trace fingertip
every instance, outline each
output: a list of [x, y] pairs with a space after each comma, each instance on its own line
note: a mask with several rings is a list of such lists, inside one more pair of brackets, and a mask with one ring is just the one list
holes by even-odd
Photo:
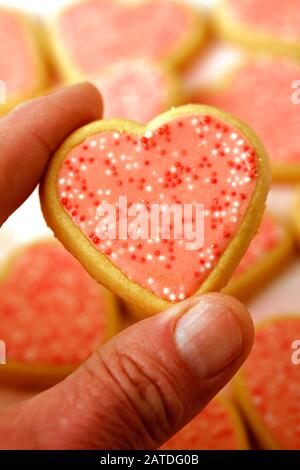
[[184, 310], [176, 322], [174, 335], [178, 351], [193, 372], [201, 379], [219, 376], [226, 369], [229, 374], [244, 362], [251, 349], [253, 341], [253, 322], [245, 306], [236, 299], [227, 295], [212, 293], [199, 296], [196, 303], [192, 305], [190, 309]]
[[217, 293], [206, 294], [206, 297], [210, 298], [212, 302], [217, 303], [222, 303], [222, 305], [230, 311], [231, 311], [235, 318], [239, 326], [241, 332], [242, 342], [242, 348], [241, 355], [245, 357], [248, 356], [249, 352], [251, 351], [254, 339], [254, 325], [252, 317], [249, 311], [245, 305], [240, 301], [236, 298], [232, 296], [227, 294]]
[[91, 106], [91, 113], [95, 115], [95, 119], [102, 118], [103, 102], [101, 93], [99, 89], [91, 82], [87, 81], [83, 81], [78, 83], [61, 88], [55, 91], [51, 95], [61, 96], [59, 95], [63, 94], [68, 100], [70, 96], [74, 98], [76, 97], [85, 102], [85, 104]]

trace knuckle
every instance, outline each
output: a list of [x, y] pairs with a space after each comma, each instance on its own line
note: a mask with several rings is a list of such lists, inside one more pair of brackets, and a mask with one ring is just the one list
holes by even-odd
[[94, 419], [98, 424], [97, 428], [102, 430], [98, 432], [95, 445], [99, 448], [100, 440], [102, 445], [122, 449], [155, 448], [167, 439], [184, 420], [185, 409], [179, 384], [171, 375], [167, 368], [151, 357], [145, 357], [145, 351], [140, 351], [140, 355], [132, 356], [113, 347], [108, 353], [97, 353], [93, 356], [92, 361], [85, 364], [86, 377], [85, 382], [88, 386], [90, 396], [93, 395], [91, 402], [95, 403], [94, 397], [99, 395], [98, 408], [93, 413]]
[[132, 434], [138, 427], [144, 440], [144, 444], [155, 446], [157, 442], [162, 442], [178, 422], [182, 420], [184, 412], [184, 408], [174, 383], [165, 368], [160, 365], [150, 357], [145, 357], [145, 351], [141, 351], [139, 355], [134, 355], [133, 357], [126, 353], [115, 350], [113, 354], [106, 363], [106, 368], [113, 377], [122, 393], [131, 419], [128, 423], [132, 426]]

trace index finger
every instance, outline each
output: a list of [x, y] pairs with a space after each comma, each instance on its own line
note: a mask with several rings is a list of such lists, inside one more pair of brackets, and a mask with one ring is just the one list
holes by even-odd
[[0, 227], [11, 213], [25, 201], [40, 181], [50, 156], [63, 140], [77, 128], [91, 121], [98, 119], [102, 116], [102, 102], [101, 95], [94, 86], [88, 83], [83, 83], [64, 88], [46, 96], [31, 101], [20, 106], [0, 120]]

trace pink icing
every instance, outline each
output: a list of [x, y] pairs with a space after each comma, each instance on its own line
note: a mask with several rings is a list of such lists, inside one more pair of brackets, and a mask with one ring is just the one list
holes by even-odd
[[59, 19], [59, 34], [64, 46], [79, 69], [83, 72], [90, 74], [95, 74], [101, 70], [107, 65], [124, 58], [146, 57], [156, 60], [163, 60], [175, 51], [190, 33], [193, 23], [193, 18], [185, 6], [172, 1], [162, 2], [153, 1], [137, 4], [127, 4], [114, 0], [90, 0], [82, 3], [75, 4], [66, 9]]
[[249, 26], [257, 31], [255, 32], [262, 31], [260, 32], [279, 36], [283, 39], [298, 40], [300, 39], [300, 15], [299, 0], [290, 0], [286, 1], [280, 0], [228, 0], [228, 7], [236, 20], [244, 25]]
[[284, 233], [282, 227], [274, 218], [267, 214], [264, 217], [258, 232], [252, 241], [249, 247], [235, 272], [233, 277], [237, 278], [244, 273], [271, 252], [272, 252], [275, 247], [279, 245], [282, 239]]
[[100, 286], [93, 281], [73, 256], [58, 244], [44, 242], [27, 248], [11, 267], [7, 278], [0, 286], [0, 338], [6, 343], [8, 363], [14, 361], [27, 363], [56, 365], [63, 364], [76, 364], [87, 358], [99, 345], [105, 338], [106, 321], [103, 294]]
[[300, 318], [284, 319], [270, 323], [256, 332], [254, 347], [244, 368], [246, 382], [252, 401], [267, 429], [283, 449], [300, 449], [299, 419], [299, 400], [300, 378], [299, 365], [293, 364], [291, 359], [293, 351], [292, 343], [300, 338]]
[[[91, 136], [69, 153], [62, 164], [58, 174], [57, 191], [62, 204], [74, 222], [96, 248], [107, 256], [127, 277], [161, 297], [173, 301], [178, 301], [194, 293], [215, 266], [220, 256], [237, 231], [248, 206], [256, 183], [257, 169], [255, 152], [241, 131], [219, 119], [198, 114], [182, 116], [138, 138], [123, 132], [104, 132]], [[204, 204], [204, 247], [189, 251], [183, 239], [175, 239], [173, 231], [169, 240], [160, 235], [156, 240], [122, 240], [117, 237], [113, 240], [99, 240], [99, 225], [102, 220], [98, 213], [99, 203], [106, 202], [117, 206], [121, 195], [128, 197], [128, 205], [142, 203], [149, 208], [151, 203], [164, 204]]]
[[168, 83], [168, 78], [164, 72], [155, 64], [141, 60], [133, 60], [129, 61], [123, 61], [109, 68], [95, 79], [94, 82], [101, 92], [104, 100], [104, 109], [105, 117], [120, 118], [146, 123], [159, 114], [166, 110], [169, 104], [170, 94]]
[[21, 20], [16, 14], [0, 8], [0, 79], [5, 82], [8, 97], [18, 95], [29, 93], [35, 85], [36, 79], [34, 68], [34, 64], [33, 51], [28, 41], [28, 36]]
[[247, 64], [238, 69], [229, 83], [222, 91], [205, 96], [201, 95], [197, 98], [197, 102], [212, 104], [237, 116], [249, 124], [256, 131], [263, 141], [274, 164], [300, 164], [300, 108], [292, 100], [293, 89], [292, 84], [300, 75], [300, 66], [293, 62], [283, 59], [263, 60]]

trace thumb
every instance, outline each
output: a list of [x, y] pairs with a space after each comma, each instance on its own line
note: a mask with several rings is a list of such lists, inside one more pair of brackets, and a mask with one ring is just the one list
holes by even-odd
[[233, 298], [220, 294], [210, 294], [200, 297], [195, 297], [174, 306], [162, 313], [134, 325], [108, 342], [74, 373], [58, 385], [28, 401], [10, 408], [0, 417], [0, 444], [1, 448], [66, 449], [150, 449], [159, 447], [199, 412], [207, 403], [231, 378], [247, 357], [251, 348], [253, 339], [253, 324], [245, 307]]

